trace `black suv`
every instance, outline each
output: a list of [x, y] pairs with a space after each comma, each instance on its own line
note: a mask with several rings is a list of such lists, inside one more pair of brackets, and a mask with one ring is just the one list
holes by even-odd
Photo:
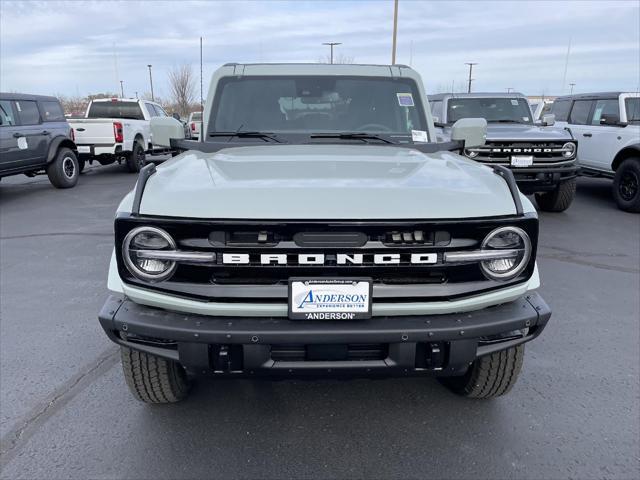
[[73, 132], [66, 120], [63, 110], [57, 98], [53, 97], [23, 94], [0, 93], [0, 178], [21, 173], [31, 177], [45, 170], [50, 181], [56, 188], [70, 188], [76, 184], [81, 170], [76, 153], [77, 148], [73, 140]]

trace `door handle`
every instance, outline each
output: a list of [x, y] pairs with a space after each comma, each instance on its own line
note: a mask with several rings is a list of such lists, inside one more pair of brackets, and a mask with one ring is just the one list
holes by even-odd
[[41, 135], [50, 135], [50, 132], [45, 130], [41, 132]]
[[76, 131], [80, 132], [84, 132], [85, 130], [85, 128], [76, 128]]
[[583, 136], [586, 137], [592, 137], [592, 134], [590, 133], [583, 133]]
[[14, 139], [15, 138], [19, 138], [25, 136], [22, 134], [17, 132], [13, 134]]

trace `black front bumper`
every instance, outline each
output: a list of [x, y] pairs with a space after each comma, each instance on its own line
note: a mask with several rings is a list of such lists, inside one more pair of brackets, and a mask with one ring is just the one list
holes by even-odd
[[100, 323], [111, 340], [120, 345], [180, 362], [191, 373], [291, 375], [296, 374], [373, 374], [402, 375], [426, 373], [441, 375], [455, 375], [465, 371], [470, 362], [476, 358], [526, 342], [538, 336], [550, 318], [551, 310], [536, 292], [508, 303], [472, 312], [441, 315], [378, 317], [356, 321], [308, 321], [274, 317], [266, 318], [244, 317], [215, 317], [173, 312], [145, 306], [112, 296], [106, 302], [99, 315]]
[[521, 168], [511, 168], [518, 186], [522, 193], [527, 194], [554, 190], [560, 182], [566, 181], [577, 177], [579, 169], [578, 165], [573, 165], [558, 167], [553, 167], [537, 166], [535, 165], [531, 167]]

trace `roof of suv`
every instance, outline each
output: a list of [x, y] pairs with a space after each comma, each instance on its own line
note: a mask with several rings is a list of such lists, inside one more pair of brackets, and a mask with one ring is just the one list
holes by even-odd
[[489, 98], [502, 97], [507, 98], [524, 97], [524, 94], [517, 92], [512, 92], [508, 93], [502, 92], [480, 92], [476, 93], [451, 93], [429, 94], [428, 96], [429, 100], [441, 100], [445, 98], [473, 98], [484, 97]]
[[607, 99], [616, 98], [620, 95], [626, 92], [617, 91], [612, 92], [604, 92], [588, 93], [560, 96], [555, 99], [555, 101], [561, 100], [580, 99]]
[[240, 76], [245, 75], [343, 75], [366, 76], [391, 77], [402, 77], [415, 76], [416, 72], [411, 67], [404, 65], [378, 65], [356, 64], [333, 64], [311, 63], [253, 63], [249, 64], [231, 63], [227, 63], [221, 68], [233, 68], [233, 73], [231, 74]]
[[52, 96], [25, 94], [18, 93], [0, 92], [0, 98], [7, 100], [20, 100], [27, 101], [25, 100], [38, 101], [54, 101], [59, 102], [58, 98]]

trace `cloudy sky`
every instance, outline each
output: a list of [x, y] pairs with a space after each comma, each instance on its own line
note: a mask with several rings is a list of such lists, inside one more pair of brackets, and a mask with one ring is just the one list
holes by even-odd
[[[199, 66], [199, 37], [204, 36], [204, 63], [205, 87], [212, 70], [226, 62], [316, 62], [329, 51], [320, 43], [331, 41], [342, 42], [335, 54], [355, 59], [356, 63], [390, 63], [391, 50], [393, 0], [365, 1], [280, 1], [272, 0], [219, 2], [133, 1], [16, 2], [0, 0], [0, 91], [74, 95], [119, 90], [119, 79], [124, 81], [125, 95], [150, 91], [147, 64], [152, 64], [155, 95], [167, 95], [167, 71], [183, 63]], [[467, 61], [479, 62], [474, 71], [474, 91], [504, 91], [508, 86], [531, 95], [563, 93], [574, 82], [576, 92], [604, 90], [636, 90], [640, 88], [640, 1], [606, 1], [468, 2], [399, 0], [398, 63], [410, 64], [422, 74], [428, 92], [466, 89]], [[572, 42], [566, 78], [563, 82], [568, 43]]]

